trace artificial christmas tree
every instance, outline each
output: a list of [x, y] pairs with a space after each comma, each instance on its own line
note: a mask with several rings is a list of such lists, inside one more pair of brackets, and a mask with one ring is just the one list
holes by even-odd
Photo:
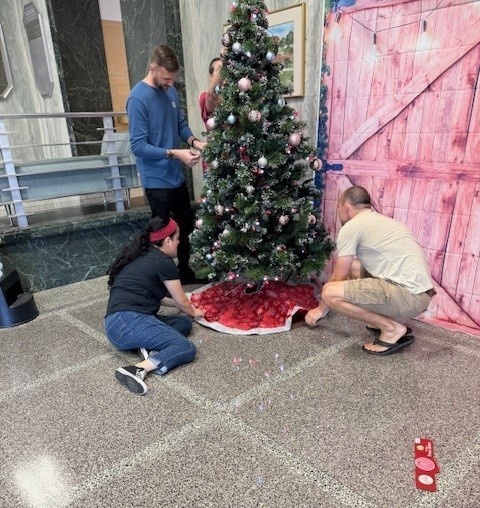
[[[205, 187], [195, 231], [192, 235], [192, 243], [197, 260], [207, 265], [210, 279], [214, 282], [229, 281], [237, 290], [240, 283], [246, 287], [246, 294], [267, 289], [268, 282], [286, 281], [293, 273], [301, 277], [320, 273], [334, 248], [318, 215], [321, 193], [313, 186], [312, 169], [321, 170], [322, 162], [313, 155], [314, 151], [302, 131], [304, 124], [297, 119], [297, 114], [284, 100], [290, 89], [282, 83], [281, 74], [283, 66], [278, 54], [278, 39], [269, 34], [266, 5], [257, 0], [240, 0], [232, 3], [228, 29], [222, 36], [223, 52], [222, 82], [217, 91], [222, 100], [207, 123], [209, 143], [203, 153], [208, 168], [205, 174]], [[197, 304], [203, 305], [198, 295], [194, 295]]]

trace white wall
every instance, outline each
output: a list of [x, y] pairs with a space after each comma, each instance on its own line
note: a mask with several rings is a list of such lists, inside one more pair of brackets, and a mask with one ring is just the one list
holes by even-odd
[[122, 19], [120, 4], [120, 0], [99, 0], [100, 15], [102, 20], [121, 21]]

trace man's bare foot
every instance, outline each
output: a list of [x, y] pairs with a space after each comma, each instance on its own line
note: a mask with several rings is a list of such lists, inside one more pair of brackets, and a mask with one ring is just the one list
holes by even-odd
[[[385, 343], [391, 344], [395, 344], [402, 338], [412, 333], [412, 330], [404, 325], [397, 323], [396, 324], [394, 331], [386, 332], [382, 330], [379, 336], [379, 340]], [[378, 353], [387, 351], [388, 348], [375, 343], [376, 341], [372, 343], [366, 343], [363, 347], [364, 350]], [[375, 328], [367, 326], [367, 328], [373, 329]]]

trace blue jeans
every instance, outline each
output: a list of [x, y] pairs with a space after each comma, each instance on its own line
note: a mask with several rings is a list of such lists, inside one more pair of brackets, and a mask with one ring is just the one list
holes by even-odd
[[186, 316], [157, 316], [131, 311], [119, 311], [105, 317], [105, 331], [110, 342], [120, 350], [129, 350], [139, 348], [144, 348], [155, 351], [148, 358], [158, 367], [153, 373], [162, 375], [180, 365], [193, 361], [196, 353], [196, 346], [186, 337], [192, 329], [192, 319]]

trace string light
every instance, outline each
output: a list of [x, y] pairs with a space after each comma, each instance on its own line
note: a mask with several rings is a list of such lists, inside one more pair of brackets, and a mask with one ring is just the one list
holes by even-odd
[[423, 19], [420, 24], [420, 34], [417, 40], [416, 49], [418, 51], [426, 51], [432, 49], [433, 43], [433, 38], [427, 31], [427, 23], [426, 19]]
[[[334, 25], [331, 30], [329, 38], [333, 41], [338, 40], [341, 36], [341, 29], [339, 25], [341, 15], [345, 14], [351, 18], [355, 22], [359, 24], [365, 29], [369, 31], [373, 34], [373, 44], [368, 56], [370, 58], [376, 59], [380, 54], [377, 45], [377, 34], [381, 32], [403, 27], [417, 23], [419, 21], [412, 21], [382, 29], [378, 29], [375, 31], [365, 25], [351, 14], [343, 10], [341, 10], [339, 5], [340, 1], [336, 0], [332, 7], [332, 12], [335, 13], [335, 18]], [[433, 37], [427, 33], [427, 18], [440, 7], [444, 0], [440, 0], [436, 6], [420, 21], [420, 33], [417, 41], [416, 50], [423, 51], [433, 48]], [[479, 0], [472, 0], [472, 2], [466, 2], [469, 3], [480, 4]]]
[[372, 32], [372, 46], [367, 56], [368, 60], [370, 60], [373, 64], [381, 55], [381, 54], [377, 46], [377, 34], [376, 32]]

